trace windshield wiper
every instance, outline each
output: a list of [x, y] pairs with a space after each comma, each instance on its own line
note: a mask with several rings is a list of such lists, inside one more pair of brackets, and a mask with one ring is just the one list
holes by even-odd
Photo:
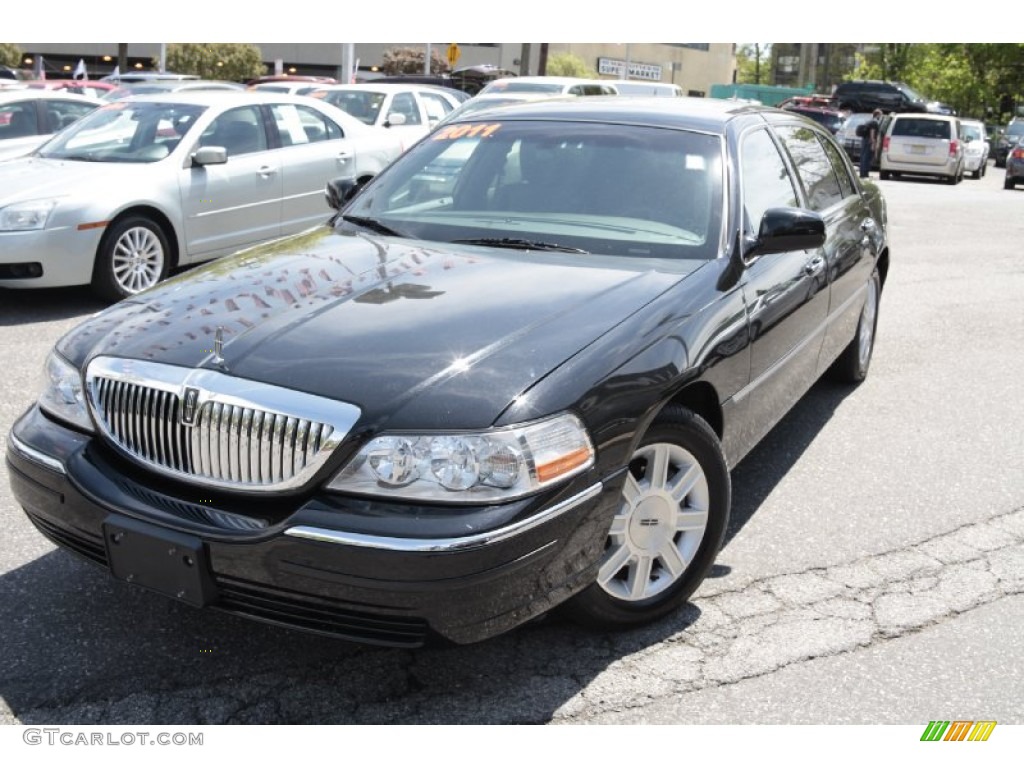
[[97, 162], [101, 162], [95, 155], [77, 154], [66, 155], [40, 154], [39, 156], [48, 159], [55, 159], [76, 161]]
[[554, 251], [581, 254], [588, 254], [585, 250], [573, 247], [552, 243], [515, 238], [474, 238], [472, 239], [462, 239], [451, 241], [456, 244], [478, 245], [525, 250]]
[[349, 215], [341, 215], [343, 220], [363, 227], [379, 234], [398, 237], [406, 237], [405, 235], [395, 230], [376, 219], [368, 217]]

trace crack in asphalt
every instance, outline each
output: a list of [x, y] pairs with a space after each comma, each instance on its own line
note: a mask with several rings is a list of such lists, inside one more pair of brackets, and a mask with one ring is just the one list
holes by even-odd
[[[1024, 592], [1024, 510], [1019, 510], [969, 525], [910, 546], [844, 564], [756, 580], [734, 590], [704, 589], [694, 601], [701, 611], [700, 619], [662, 644], [615, 662], [553, 714], [553, 722], [584, 721], [604, 712], [637, 709], [659, 699], [766, 675], [795, 663], [845, 653], [914, 633], [995, 600]], [[628, 689], [614, 682], [622, 673], [650, 676], [649, 687], [632, 686]], [[663, 674], [650, 675], [651, 669], [662, 670]]]
[[151, 689], [103, 700], [97, 684], [88, 687], [99, 700], [52, 702], [14, 714], [0, 701], [0, 721], [55, 723], [460, 723], [584, 723], [604, 713], [635, 710], [660, 700], [764, 675], [811, 659], [839, 655], [921, 631], [980, 606], [1024, 591], [1024, 509], [1018, 509], [905, 547], [832, 566], [762, 578], [719, 590], [713, 580], [706, 581], [691, 603], [662, 622], [626, 632], [598, 635], [555, 620], [528, 626], [488, 642], [472, 646], [406, 651], [347, 646], [337, 659], [302, 660], [284, 652], [287, 662], [246, 676], [225, 675], [196, 686], [143, 680]]

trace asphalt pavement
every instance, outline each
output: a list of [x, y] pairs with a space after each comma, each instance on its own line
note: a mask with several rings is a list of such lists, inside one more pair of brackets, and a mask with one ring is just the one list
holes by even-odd
[[[1024, 410], [1021, 406], [1024, 262], [1020, 247], [1024, 190], [1002, 190], [1002, 172], [990, 167], [987, 177], [951, 186], [923, 180], [882, 181], [889, 205], [892, 266], [882, 298], [875, 355], [868, 381], [854, 389], [820, 382], [733, 473], [734, 509], [727, 541], [713, 572], [686, 609], [650, 627], [611, 635], [586, 631], [554, 616], [480, 645], [407, 651], [365, 647], [200, 611], [128, 587], [47, 543], [17, 508], [0, 467], [0, 723], [42, 724], [199, 723], [575, 723], [768, 724], [926, 723], [937, 718], [1024, 723], [1024, 632]], [[3, 372], [0, 437], [37, 394], [40, 365], [58, 336], [100, 306], [83, 289], [33, 292], [0, 291], [0, 368]]]

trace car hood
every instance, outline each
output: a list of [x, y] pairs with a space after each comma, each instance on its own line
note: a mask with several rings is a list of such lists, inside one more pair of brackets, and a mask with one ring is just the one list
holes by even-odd
[[704, 262], [675, 262], [671, 271], [654, 270], [640, 261], [544, 252], [524, 252], [332, 233], [326, 226], [272, 247], [262, 247], [200, 268], [96, 315], [62, 340], [61, 353], [80, 366], [97, 354], [151, 360], [180, 366], [219, 369], [212, 355], [219, 328], [222, 342], [220, 369], [242, 378], [300, 390], [352, 403], [362, 409], [365, 428], [482, 428], [491, 425], [511, 401], [573, 355], [673, 285]]
[[7, 160], [0, 164], [0, 207], [15, 202], [51, 196], [60, 196], [84, 191], [94, 192], [100, 180], [105, 187], [115, 180], [151, 175], [154, 163], [105, 163], [63, 160], [30, 156]]

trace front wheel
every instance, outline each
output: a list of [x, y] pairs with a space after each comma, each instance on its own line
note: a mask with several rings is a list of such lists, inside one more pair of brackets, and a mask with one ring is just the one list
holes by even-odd
[[595, 582], [565, 604], [566, 613], [581, 623], [600, 628], [621, 628], [649, 622], [663, 616], [680, 606], [697, 588], [712, 565], [724, 538], [731, 502], [730, 475], [716, 434], [702, 418], [679, 406], [669, 406], [650, 427], [629, 462], [619, 506], [607, 534], [604, 553]]
[[1015, 179], [1008, 177], [1004, 181], [1004, 189], [1011, 190], [1015, 189]]
[[97, 254], [92, 283], [93, 290], [104, 299], [116, 301], [136, 294], [155, 285], [167, 276], [170, 264], [170, 251], [167, 238], [161, 227], [148, 217], [138, 215], [126, 217], [113, 223], [102, 240]]

